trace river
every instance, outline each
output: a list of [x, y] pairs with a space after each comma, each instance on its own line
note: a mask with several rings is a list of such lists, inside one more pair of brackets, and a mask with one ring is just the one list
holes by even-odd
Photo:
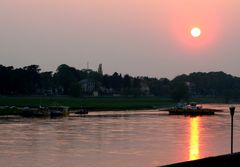
[[[225, 154], [230, 152], [230, 115], [228, 111], [228, 105], [220, 104], [216, 105], [203, 105], [206, 107], [226, 110], [222, 113], [218, 113], [213, 116], [192, 117], [178, 116], [170, 116], [166, 113], [155, 110], [149, 111], [140, 111], [94, 112], [82, 117], [71, 117], [56, 119], [41, 119], [19, 118], [0, 118], [0, 166], [3, 167], [106, 167], [153, 167], [166, 164], [196, 159], [211, 156]], [[238, 106], [234, 119], [234, 151], [240, 151], [240, 106]]]

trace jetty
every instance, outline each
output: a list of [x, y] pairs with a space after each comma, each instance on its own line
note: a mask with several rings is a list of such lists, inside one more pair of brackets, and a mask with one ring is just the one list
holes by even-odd
[[209, 157], [197, 160], [184, 162], [169, 165], [161, 166], [162, 167], [207, 167], [211, 166], [224, 167], [239, 167], [240, 165], [240, 152], [237, 153], [229, 154], [212, 157]]

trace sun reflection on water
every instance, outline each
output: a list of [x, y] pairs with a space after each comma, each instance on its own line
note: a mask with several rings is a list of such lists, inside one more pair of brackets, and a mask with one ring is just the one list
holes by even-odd
[[194, 160], [199, 159], [200, 155], [199, 150], [199, 117], [195, 117], [190, 119], [190, 134], [189, 151], [189, 160]]

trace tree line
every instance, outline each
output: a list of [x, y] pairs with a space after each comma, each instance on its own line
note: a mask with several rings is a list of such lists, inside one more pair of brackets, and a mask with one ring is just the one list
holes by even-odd
[[6, 66], [0, 65], [0, 95], [43, 95], [47, 96], [68, 95], [76, 97], [85, 96], [154, 96], [170, 97], [176, 101], [186, 100], [190, 97], [223, 97], [227, 100], [236, 99], [240, 99], [240, 78], [221, 72], [211, 72], [207, 73], [199, 72], [192, 73], [188, 75], [184, 74], [178, 76], [171, 80], [164, 78], [134, 77], [127, 74], [123, 76], [123, 75], [116, 72], [111, 75], [105, 74], [89, 69], [77, 69], [64, 64], [57, 67], [56, 72], [48, 71], [50, 72], [41, 72], [39, 65], [32, 65], [19, 68], [15, 68], [11, 66]]

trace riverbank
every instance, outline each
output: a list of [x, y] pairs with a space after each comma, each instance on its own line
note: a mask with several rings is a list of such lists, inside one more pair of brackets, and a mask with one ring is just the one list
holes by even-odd
[[[26, 107], [24, 106], [32, 107], [36, 107], [43, 106], [41, 107], [56, 106], [67, 106], [71, 109], [77, 109], [84, 108], [90, 111], [97, 111], [120, 110], [134, 110], [147, 109], [151, 109], [170, 106], [174, 104], [173, 103], [170, 99], [166, 98], [154, 97], [90, 97], [82, 98], [62, 97], [0, 97], [0, 106], [5, 106]], [[0, 115], [5, 114], [15, 114], [14, 110], [10, 110], [2, 112], [1, 111]]]
[[[150, 109], [154, 109], [172, 106], [176, 104], [170, 98], [152, 97], [87, 97], [83, 98], [61, 97], [38, 97], [34, 96], [24, 97], [16, 97], [2, 96], [0, 99], [0, 106], [31, 107], [36, 107], [43, 106], [41, 107], [56, 106], [67, 106], [71, 109], [77, 109], [84, 108], [90, 111], [107, 111], [112, 110], [110, 111], [121, 110], [135, 110]], [[195, 98], [190, 101], [195, 101], [201, 103], [222, 103], [224, 99], [212, 98]], [[0, 115], [13, 115], [17, 113], [13, 108], [8, 110], [2, 111], [1, 110]]]
[[222, 155], [214, 157], [210, 157], [198, 160], [185, 162], [173, 164], [172, 165], [160, 166], [163, 167], [205, 167], [209, 166], [226, 167], [230, 167], [228, 166], [234, 167], [238, 167], [240, 163], [240, 153], [233, 153], [235, 154], [230, 154]]

